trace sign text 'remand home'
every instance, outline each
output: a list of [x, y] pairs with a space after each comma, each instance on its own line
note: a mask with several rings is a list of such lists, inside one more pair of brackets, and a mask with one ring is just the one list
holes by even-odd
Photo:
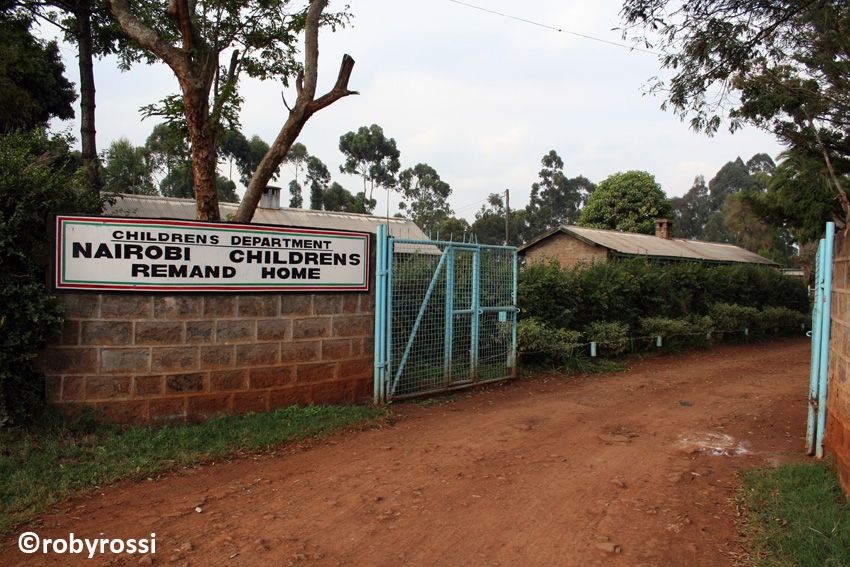
[[130, 290], [162, 292], [367, 291], [369, 287], [369, 233], [259, 225], [175, 220], [74, 216], [57, 215], [55, 227], [55, 262], [54, 287], [58, 290]]

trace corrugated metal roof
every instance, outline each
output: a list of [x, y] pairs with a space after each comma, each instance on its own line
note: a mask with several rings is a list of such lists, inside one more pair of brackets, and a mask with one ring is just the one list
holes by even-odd
[[678, 258], [712, 262], [759, 264], [778, 267], [777, 263], [735, 245], [682, 239], [666, 239], [651, 235], [588, 228], [571, 225], [565, 225], [530, 242], [520, 248], [520, 252], [543, 241], [555, 234], [562, 233], [569, 234], [592, 244], [604, 247], [618, 254], [667, 258]]
[[[253, 221], [258, 224], [335, 229], [376, 233], [378, 224], [387, 224], [390, 236], [420, 240], [429, 240], [423, 232], [412, 220], [392, 217], [388, 218], [363, 214], [321, 211], [289, 208], [273, 209], [257, 208]], [[155, 196], [131, 195], [120, 195], [115, 204], [105, 206], [104, 214], [135, 217], [195, 219], [195, 200]], [[220, 211], [224, 221], [236, 213], [238, 205], [231, 203], [220, 203]]]

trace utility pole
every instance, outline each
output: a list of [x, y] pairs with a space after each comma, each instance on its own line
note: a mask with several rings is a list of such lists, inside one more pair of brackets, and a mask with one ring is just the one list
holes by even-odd
[[505, 189], [505, 245], [508, 245], [510, 241], [510, 235], [509, 222], [510, 216], [509, 193], [509, 189]]

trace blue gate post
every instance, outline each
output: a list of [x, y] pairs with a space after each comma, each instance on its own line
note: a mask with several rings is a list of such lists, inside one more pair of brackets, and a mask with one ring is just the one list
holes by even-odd
[[376, 275], [375, 298], [375, 322], [374, 353], [373, 397], [374, 403], [379, 404], [385, 401], [385, 391], [384, 384], [386, 380], [385, 342], [386, 326], [386, 299], [387, 291], [386, 287], [387, 275], [386, 257], [387, 237], [387, 225], [378, 225], [376, 239]]
[[508, 365], [512, 370], [512, 377], [517, 377], [517, 335], [518, 317], [519, 311], [517, 303], [518, 266], [518, 254], [516, 249], [513, 249], [512, 254], [513, 273], [512, 274], [512, 306], [514, 307], [513, 316], [513, 323], [511, 333], [511, 350], [508, 359]]
[[823, 443], [826, 421], [827, 390], [829, 357], [829, 349], [831, 314], [832, 277], [832, 268], [834, 237], [834, 222], [827, 222], [826, 227], [823, 275], [824, 279], [820, 339], [819, 385], [818, 392], [818, 415], [816, 449], [816, 458], [823, 458]]
[[443, 253], [447, 255], [446, 276], [446, 288], [444, 338], [444, 357], [443, 372], [444, 384], [447, 388], [451, 384], [452, 364], [453, 335], [454, 303], [455, 266], [454, 259], [454, 251], [453, 247], [447, 246]]
[[481, 247], [475, 249], [473, 256], [472, 274], [471, 323], [470, 367], [470, 377], [473, 382], [478, 381], [479, 351], [479, 336], [480, 314], [480, 281]]
[[815, 264], [814, 295], [813, 301], [811, 339], [811, 360], [807, 415], [806, 451], [808, 455], [814, 455], [816, 442], [817, 404], [819, 387], [820, 343], [821, 320], [822, 314], [823, 271], [825, 247], [825, 239], [820, 239], [818, 247]]

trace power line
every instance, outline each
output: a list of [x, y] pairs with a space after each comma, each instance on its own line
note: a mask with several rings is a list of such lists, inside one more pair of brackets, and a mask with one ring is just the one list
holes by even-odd
[[458, 0], [447, 0], [450, 2], [502, 17], [514, 20], [555, 31], [560, 33], [564, 33], [590, 40], [618, 47], [627, 49], [631, 51], [637, 51], [654, 55], [660, 55], [659, 53], [649, 50], [622, 43], [604, 39], [576, 32], [520, 17], [475, 5]]

